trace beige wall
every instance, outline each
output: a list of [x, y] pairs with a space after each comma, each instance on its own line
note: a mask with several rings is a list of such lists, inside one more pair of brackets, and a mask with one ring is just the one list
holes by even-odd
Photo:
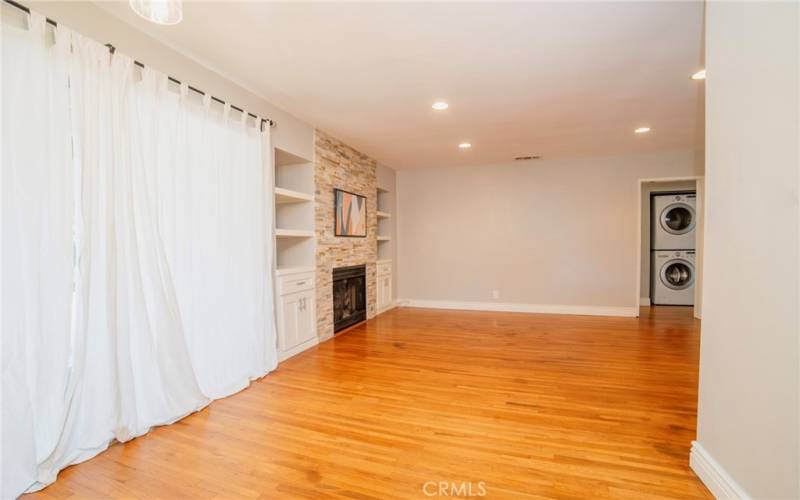
[[28, 1], [24, 3], [34, 10], [55, 20], [82, 34], [102, 43], [112, 43], [120, 51], [154, 68], [255, 114], [271, 118], [278, 123], [272, 130], [272, 141], [275, 146], [305, 158], [313, 158], [313, 127], [278, 108], [223, 76], [218, 74], [118, 19], [92, 3], [67, 1], [55, 2]]
[[697, 442], [751, 498], [800, 498], [800, 333], [798, 284], [800, 277], [798, 195], [799, 92], [800, 94], [798, 34], [800, 22], [797, 3], [709, 2], [707, 6], [706, 211], [703, 312]]
[[[691, 151], [620, 157], [523, 162], [498, 165], [409, 170], [397, 171], [399, 217], [398, 226], [399, 298], [446, 301], [585, 306], [634, 307], [637, 293], [637, 227], [639, 212], [639, 179], [699, 175], [702, 171], [701, 159]], [[499, 299], [492, 299], [492, 290], [499, 291]]]

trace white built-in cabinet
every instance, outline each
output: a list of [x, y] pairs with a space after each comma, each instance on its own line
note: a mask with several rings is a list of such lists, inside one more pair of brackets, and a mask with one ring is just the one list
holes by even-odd
[[391, 220], [392, 214], [390, 210], [392, 192], [379, 186], [376, 193], [377, 201], [377, 255], [378, 259], [376, 263], [377, 269], [376, 276], [376, 309], [378, 314], [392, 308], [394, 304], [392, 281], [392, 229]]
[[318, 343], [316, 328], [314, 272], [291, 272], [278, 275], [278, 296], [277, 319], [279, 360], [284, 360]]
[[313, 159], [304, 158], [276, 147], [274, 151], [274, 188], [276, 304], [277, 337], [279, 360], [282, 361], [318, 343], [316, 328], [315, 279], [315, 196]]
[[378, 314], [389, 309], [393, 306], [392, 281], [392, 265], [391, 260], [377, 261], [377, 285], [376, 289], [377, 300], [376, 307]]

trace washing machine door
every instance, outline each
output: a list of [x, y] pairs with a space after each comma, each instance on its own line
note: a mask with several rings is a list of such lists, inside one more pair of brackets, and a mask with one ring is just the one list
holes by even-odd
[[689, 261], [682, 259], [674, 259], [665, 263], [662, 267], [660, 273], [661, 282], [667, 287], [673, 290], [683, 290], [693, 285], [695, 277], [694, 266]]
[[688, 233], [694, 228], [696, 220], [694, 208], [688, 204], [683, 202], [676, 202], [670, 204], [663, 209], [660, 216], [660, 224], [662, 228], [670, 234], [679, 235]]

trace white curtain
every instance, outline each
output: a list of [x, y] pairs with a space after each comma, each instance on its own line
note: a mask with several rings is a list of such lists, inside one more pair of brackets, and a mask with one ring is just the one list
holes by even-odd
[[72, 185], [74, 173], [70, 141], [69, 96], [67, 87], [69, 39], [58, 32], [52, 45], [43, 17], [34, 14], [20, 26], [10, 24], [21, 20], [13, 18], [0, 24], [2, 31], [2, 402], [2, 472], [2, 498], [10, 498], [23, 491], [36, 481], [37, 465], [51, 454], [58, 443], [65, 412], [64, 395], [69, 379], [71, 303], [73, 283], [73, 243], [74, 203]]
[[[3, 50], [27, 65], [32, 58], [24, 51], [42, 52], [40, 66], [53, 73], [45, 95], [57, 94], [66, 104], [54, 99], [41, 112], [42, 120], [10, 138], [7, 124], [26, 115], [20, 110], [3, 110], [3, 141], [18, 139], [23, 146], [44, 140], [42, 126], [57, 117], [63, 122], [48, 140], [63, 141], [62, 149], [37, 148], [62, 152], [58, 159], [21, 159], [3, 157], [3, 309], [19, 305], [26, 318], [3, 321], [4, 418], [7, 409], [12, 418], [3, 422], [3, 496], [10, 496], [51, 483], [60, 469], [98, 454], [114, 439], [125, 441], [147, 432], [151, 426], [170, 423], [206, 405], [209, 400], [233, 394], [277, 365], [271, 288], [271, 199], [267, 133], [260, 132], [259, 121], [205, 99], [202, 103], [185, 87], [172, 89], [164, 73], [138, 68], [130, 58], [59, 26], [55, 46], [34, 31], [40, 17], [33, 15], [31, 29], [3, 37]], [[4, 105], [39, 75], [3, 59]], [[18, 293], [18, 280], [9, 280], [6, 271], [12, 267], [54, 298]], [[16, 187], [18, 171], [26, 172], [25, 185], [33, 194], [7, 206], [5, 192]], [[31, 162], [58, 182], [47, 183], [27, 171]], [[43, 252], [35, 263], [20, 256], [28, 244]], [[45, 247], [32, 234], [35, 229], [61, 244]], [[13, 400], [6, 401], [6, 372], [10, 368]], [[9, 344], [22, 362], [5, 364]], [[22, 233], [16, 246], [8, 244], [11, 227]], [[13, 37], [24, 39], [19, 50], [6, 42]], [[57, 201], [53, 214], [38, 214]], [[51, 379], [39, 379], [37, 369]]]
[[[265, 172], [272, 171], [262, 167], [265, 145], [256, 126], [246, 115], [232, 110], [228, 105], [214, 107], [207, 95], [200, 106], [181, 105], [177, 114], [179, 133], [175, 140], [179, 152], [171, 165], [158, 165], [161, 232], [167, 249], [167, 259], [171, 265], [192, 359], [197, 367], [198, 382], [204, 394], [211, 398], [225, 397], [246, 387], [250, 380], [275, 367], [277, 363], [274, 335], [267, 337], [262, 334], [265, 329], [274, 332], [271, 321], [272, 293], [264, 277], [271, 273], [272, 263], [265, 260], [265, 248], [272, 233], [271, 198], [265, 198]], [[179, 98], [185, 103], [193, 97], [184, 85]], [[144, 82], [158, 77], [145, 70]]]

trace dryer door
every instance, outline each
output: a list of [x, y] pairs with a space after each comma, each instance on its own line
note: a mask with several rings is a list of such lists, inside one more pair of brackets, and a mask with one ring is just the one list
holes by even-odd
[[676, 202], [665, 207], [660, 214], [660, 225], [666, 231], [671, 234], [679, 235], [688, 233], [694, 228], [696, 220], [694, 208], [686, 203], [680, 202]]
[[673, 290], [683, 290], [691, 286], [694, 282], [694, 267], [689, 261], [682, 259], [674, 259], [665, 263], [662, 267], [660, 273], [660, 278], [662, 283], [669, 288]]

